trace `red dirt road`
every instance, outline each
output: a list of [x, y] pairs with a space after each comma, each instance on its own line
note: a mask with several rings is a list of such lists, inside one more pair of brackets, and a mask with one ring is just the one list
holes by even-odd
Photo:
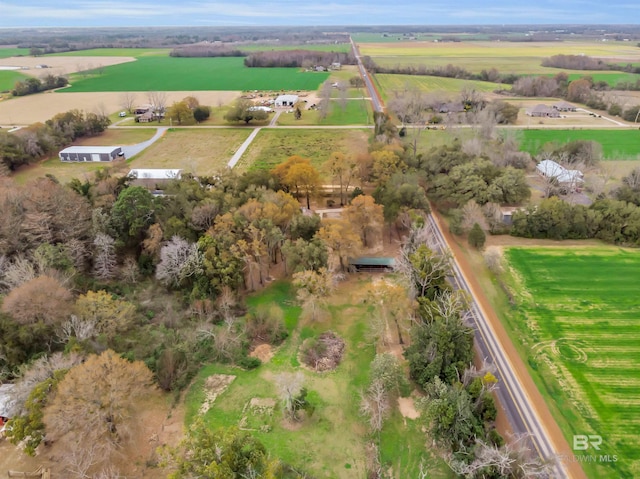
[[[515, 348], [504, 327], [476, 278], [473, 270], [465, 255], [447, 228], [441, 228], [442, 232], [466, 279], [476, 301], [490, 323], [502, 348], [513, 368], [516, 375], [538, 416], [557, 454], [566, 457], [570, 457], [574, 454], [557, 423], [548, 408], [544, 399], [530, 375], [522, 359]], [[564, 467], [572, 479], [588, 479], [578, 462], [564, 461]], [[433, 214], [441, 225], [445, 224], [435, 211]]]

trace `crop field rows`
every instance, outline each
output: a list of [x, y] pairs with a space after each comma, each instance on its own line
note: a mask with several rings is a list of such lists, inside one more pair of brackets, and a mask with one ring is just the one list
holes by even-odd
[[473, 88], [478, 91], [485, 92], [490, 92], [505, 86], [499, 84], [488, 82], [457, 79], [442, 77], [389, 74], [376, 74], [375, 78], [378, 84], [383, 99], [387, 100], [396, 91], [401, 92], [407, 89], [418, 89], [424, 92], [445, 92], [453, 94], [458, 94], [464, 87]]
[[[517, 326], [531, 344], [529, 362], [539, 373], [540, 378], [556, 407], [555, 411], [562, 416], [561, 426], [570, 442], [572, 434], [598, 434], [604, 439], [599, 454], [617, 455], [618, 463], [597, 462], [584, 467], [591, 478], [630, 478], [640, 476], [640, 451], [636, 445], [640, 431], [640, 305], [637, 300], [637, 292], [640, 288], [640, 253], [614, 248], [601, 248], [573, 250], [546, 248], [509, 248], [506, 255], [513, 269], [518, 300]], [[543, 370], [551, 371], [551, 378]]]
[[602, 144], [602, 152], [605, 159], [616, 160], [622, 160], [627, 159], [632, 160], [639, 159], [640, 153], [640, 131], [627, 129], [625, 130], [596, 130], [578, 129], [574, 130], [538, 129], [524, 129], [522, 132], [523, 137], [521, 149], [534, 155], [539, 153], [544, 144], [550, 142], [555, 142], [562, 144], [572, 141], [579, 140], [592, 140]]

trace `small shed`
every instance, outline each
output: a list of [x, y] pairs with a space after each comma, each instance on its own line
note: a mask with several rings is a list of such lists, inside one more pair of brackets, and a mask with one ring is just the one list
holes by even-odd
[[293, 107], [299, 100], [299, 99], [298, 95], [279, 95], [275, 100], [275, 107]]
[[395, 259], [391, 257], [360, 257], [349, 260], [349, 270], [352, 272], [388, 272], [392, 271], [395, 265]]
[[108, 162], [124, 156], [121, 146], [72, 146], [59, 151], [59, 157], [61, 161], [72, 162]]
[[162, 186], [167, 184], [168, 182], [181, 179], [182, 169], [133, 169], [127, 174], [132, 180], [130, 184], [133, 186], [141, 186], [150, 189], [162, 189]]

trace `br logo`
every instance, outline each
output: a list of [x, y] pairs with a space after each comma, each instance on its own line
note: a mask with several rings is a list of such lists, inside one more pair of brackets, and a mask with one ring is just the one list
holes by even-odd
[[601, 435], [573, 435], [573, 451], [583, 451], [587, 450], [591, 447], [596, 450], [600, 450], [600, 447], [603, 441]]

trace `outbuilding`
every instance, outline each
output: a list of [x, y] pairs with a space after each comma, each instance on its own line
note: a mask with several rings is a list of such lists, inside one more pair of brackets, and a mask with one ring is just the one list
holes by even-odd
[[121, 146], [73, 146], [64, 149], [58, 153], [61, 161], [74, 162], [108, 162], [124, 156]]
[[275, 107], [293, 107], [299, 100], [299, 99], [298, 95], [293, 95], [289, 94], [291, 95], [279, 95], [275, 100]]
[[555, 109], [543, 104], [538, 104], [533, 108], [525, 110], [526, 115], [533, 117], [560, 118], [559, 112]]
[[171, 181], [181, 179], [182, 169], [133, 169], [128, 173], [128, 177], [132, 178], [131, 185], [134, 186], [141, 186], [152, 190], [161, 189], [165, 185]]
[[392, 272], [395, 265], [395, 259], [391, 257], [360, 257], [349, 260], [349, 271], [354, 272]]

